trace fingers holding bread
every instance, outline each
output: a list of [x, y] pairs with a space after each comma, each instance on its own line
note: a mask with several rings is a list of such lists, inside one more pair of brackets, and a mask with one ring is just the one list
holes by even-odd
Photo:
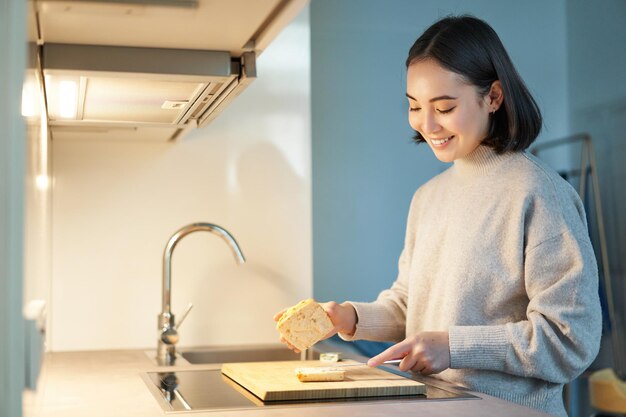
[[273, 318], [274, 321], [277, 322], [279, 321], [282, 316], [287, 310], [287, 308], [285, 308], [275, 314]]

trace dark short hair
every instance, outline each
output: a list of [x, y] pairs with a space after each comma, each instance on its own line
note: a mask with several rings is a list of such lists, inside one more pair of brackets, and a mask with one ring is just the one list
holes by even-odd
[[[539, 108], [514, 66], [498, 36], [491, 26], [482, 20], [469, 15], [445, 17], [431, 25], [415, 42], [409, 52], [406, 62], [407, 69], [412, 63], [428, 59], [434, 59], [445, 68], [460, 75], [469, 83], [475, 86], [480, 94], [484, 96], [488, 93], [493, 82], [499, 79], [504, 93], [504, 102], [490, 118], [490, 124], [487, 136], [482, 143], [495, 149], [498, 154], [508, 151], [521, 151], [529, 147], [539, 134], [542, 124], [542, 116]], [[426, 141], [417, 131], [414, 140], [419, 143]]]

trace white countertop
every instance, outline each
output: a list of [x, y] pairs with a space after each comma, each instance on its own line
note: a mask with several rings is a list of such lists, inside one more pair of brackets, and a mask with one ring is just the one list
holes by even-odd
[[[158, 417], [166, 414], [152, 395], [142, 377], [145, 372], [169, 370], [216, 369], [221, 365], [179, 365], [167, 368], [155, 366], [144, 350], [121, 350], [116, 351], [62, 352], [47, 353], [44, 362], [36, 392], [26, 392], [24, 399], [24, 417], [113, 417], [122, 415], [126, 417]], [[193, 411], [193, 417], [205, 417], [238, 416], [245, 413], [251, 417], [280, 416], [314, 417], [322, 414], [328, 417], [354, 415], [363, 417], [376, 416], [404, 416], [427, 415], [431, 417], [457, 416], [462, 417], [544, 417], [548, 414], [478, 393], [470, 392], [481, 399], [427, 400], [417, 402], [349, 403], [316, 404], [312, 406], [303, 406], [284, 408], [262, 408], [246, 410], [214, 411]], [[174, 415], [183, 415], [189, 413], [181, 412]]]

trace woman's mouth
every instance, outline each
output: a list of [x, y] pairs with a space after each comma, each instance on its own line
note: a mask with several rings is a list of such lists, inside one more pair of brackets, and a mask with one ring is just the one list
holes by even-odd
[[438, 146], [442, 145], [446, 143], [450, 140], [454, 138], [454, 135], [449, 137], [440, 139], [431, 139], [432, 144], [436, 146]]

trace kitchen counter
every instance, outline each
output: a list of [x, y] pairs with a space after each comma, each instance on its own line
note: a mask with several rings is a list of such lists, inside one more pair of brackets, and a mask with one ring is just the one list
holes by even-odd
[[[164, 412], [150, 392], [142, 377], [146, 372], [212, 369], [219, 369], [219, 364], [194, 365], [183, 364], [172, 367], [158, 367], [143, 350], [63, 352], [47, 353], [44, 362], [36, 392], [26, 392], [24, 398], [24, 417], [111, 417], [121, 415], [129, 417], [150, 417], [165, 416]], [[304, 405], [293, 407], [275, 407], [244, 410], [194, 411], [191, 415], [195, 417], [205, 417], [238, 416], [244, 413], [250, 417], [283, 416], [314, 417], [322, 413], [327, 417], [352, 415], [367, 416], [405, 416], [426, 415], [430, 417], [444, 416], [477, 417], [544, 417], [548, 414], [479, 393], [469, 392], [480, 398], [433, 401], [404, 402], [398, 401], [348, 403], [350, 402]], [[183, 412], [175, 415], [184, 415], [189, 413]], [[427, 384], [430, 378], [423, 378]]]

